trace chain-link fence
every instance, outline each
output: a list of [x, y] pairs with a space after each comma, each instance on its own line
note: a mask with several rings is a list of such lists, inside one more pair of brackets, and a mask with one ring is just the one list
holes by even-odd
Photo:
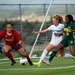
[[[27, 50], [31, 50], [31, 49], [36, 37], [37, 36], [32, 33], [34, 29], [35, 30], [39, 30], [39, 29], [41, 25], [45, 15], [48, 7], [50, 5], [48, 4], [0, 4], [0, 30], [1, 32], [4, 28], [5, 30], [5, 24], [9, 21], [14, 23], [14, 27], [13, 25], [14, 29], [16, 29], [18, 31], [21, 36], [23, 40], [23, 46], [24, 44]], [[63, 5], [58, 4], [54, 4], [51, 6], [51, 10], [50, 10], [47, 18], [43, 28], [46, 28], [51, 25], [51, 19], [53, 15], [59, 14], [63, 16], [63, 18], [64, 18], [66, 14], [72, 14], [74, 17], [75, 19], [75, 5], [73, 4], [61, 4]], [[43, 34], [39, 37], [39, 39], [37, 43], [37, 45], [41, 45], [36, 49], [40, 50], [40, 46], [41, 46], [41, 50], [43, 50], [45, 47], [48, 41], [49, 43], [51, 36], [49, 35], [51, 35], [50, 31], [49, 33]]]

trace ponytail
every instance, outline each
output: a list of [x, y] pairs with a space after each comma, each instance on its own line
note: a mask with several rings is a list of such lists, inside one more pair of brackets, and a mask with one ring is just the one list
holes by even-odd
[[58, 15], [57, 15], [52, 18], [55, 18], [57, 20], [58, 20], [59, 23], [63, 24], [64, 21], [63, 20], [62, 16]]

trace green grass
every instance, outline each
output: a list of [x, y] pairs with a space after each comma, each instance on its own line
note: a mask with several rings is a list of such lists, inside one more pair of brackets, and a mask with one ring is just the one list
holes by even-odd
[[[24, 66], [20, 65], [20, 64], [18, 61], [14, 66], [10, 66], [11, 62], [9, 61], [0, 61], [0, 75], [75, 75], [75, 60], [71, 59], [58, 58], [54, 58], [54, 59], [51, 64], [52, 65], [48, 66], [42, 63], [41, 67], [34, 66], [30, 66], [28, 63]], [[40, 59], [31, 59], [35, 62], [36, 62]]]

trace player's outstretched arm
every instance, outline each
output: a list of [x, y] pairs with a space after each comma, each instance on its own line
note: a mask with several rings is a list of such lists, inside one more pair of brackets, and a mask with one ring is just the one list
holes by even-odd
[[70, 30], [71, 32], [75, 32], [75, 30], [71, 29]]
[[33, 31], [34, 35], [35, 34], [45, 33], [49, 31], [48, 29], [45, 29], [41, 31]]

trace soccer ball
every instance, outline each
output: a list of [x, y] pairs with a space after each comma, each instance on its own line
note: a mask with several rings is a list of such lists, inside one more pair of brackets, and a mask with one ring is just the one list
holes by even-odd
[[20, 64], [22, 65], [24, 65], [29, 61], [25, 58], [20, 58]]

